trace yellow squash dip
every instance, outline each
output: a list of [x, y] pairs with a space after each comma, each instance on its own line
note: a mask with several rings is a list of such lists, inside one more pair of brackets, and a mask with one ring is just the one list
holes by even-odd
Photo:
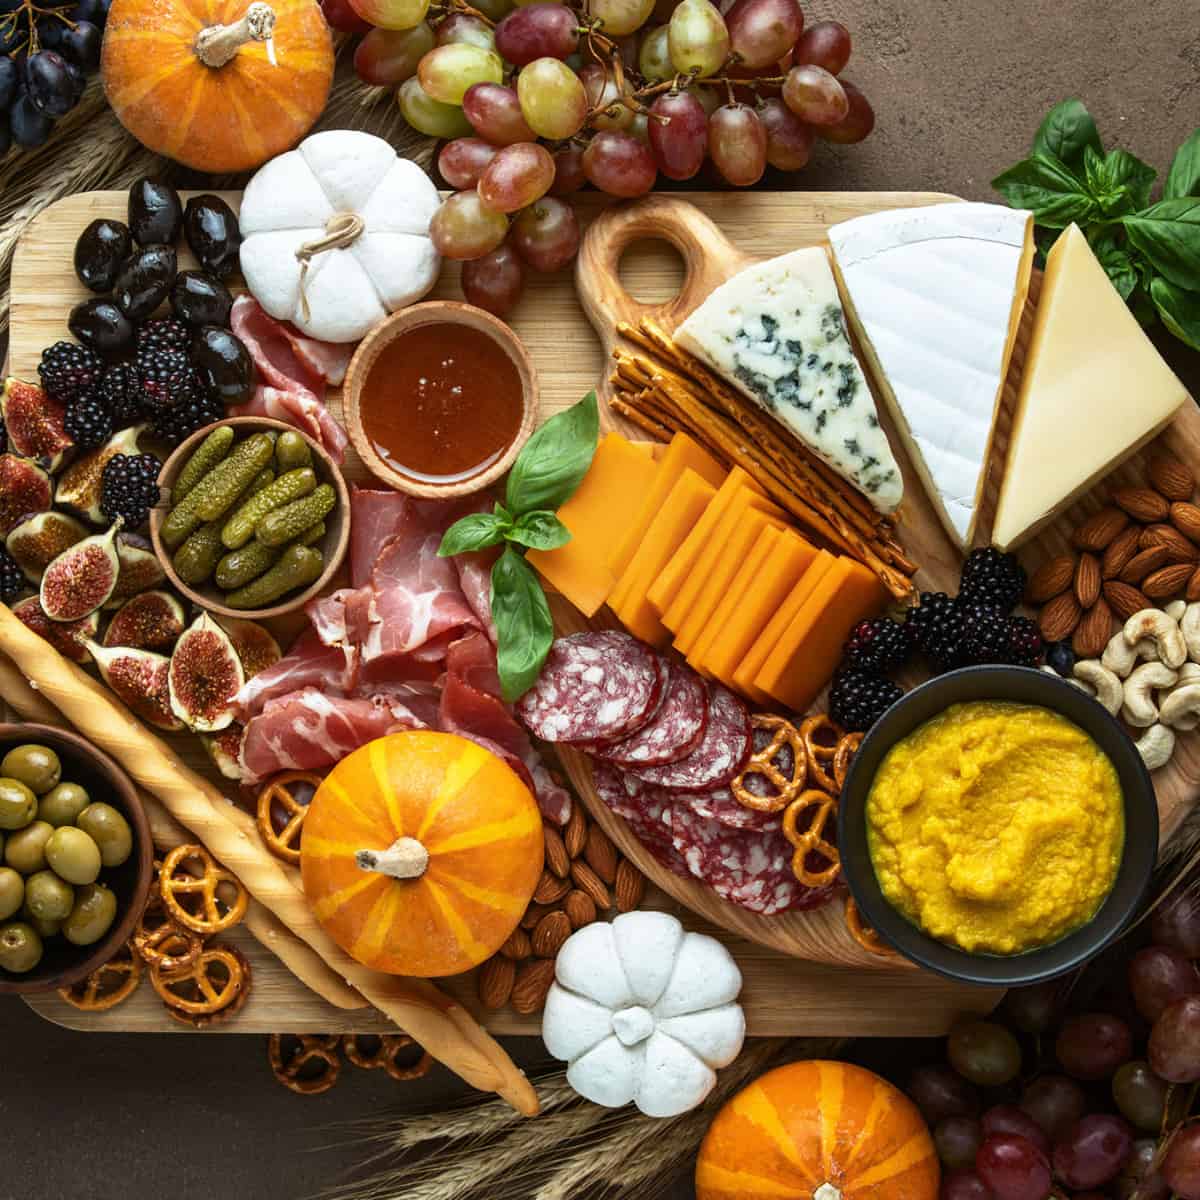
[[867, 801], [868, 839], [873, 866], [885, 897], [898, 911], [933, 937], [973, 953], [1014, 954], [1053, 942], [1089, 920], [1112, 887], [1122, 854], [1124, 829], [1122, 793], [1115, 768], [1097, 744], [1082, 730], [1062, 716], [1040, 707], [1006, 702], [979, 701], [955, 705], [916, 729], [888, 752], [875, 777]]

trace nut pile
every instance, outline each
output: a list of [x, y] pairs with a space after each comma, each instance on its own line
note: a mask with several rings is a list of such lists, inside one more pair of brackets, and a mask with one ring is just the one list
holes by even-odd
[[1194, 471], [1174, 457], [1159, 454], [1147, 463], [1147, 486], [1120, 488], [1112, 493], [1109, 504], [1072, 531], [1072, 551], [1050, 558], [1033, 573], [1026, 593], [1031, 604], [1040, 605], [1039, 629], [1047, 644], [1070, 640], [1078, 658], [1099, 657], [1109, 642], [1117, 622], [1125, 622], [1138, 613], [1181, 596], [1189, 602], [1200, 601], [1200, 505], [1194, 502], [1196, 485]]
[[573, 802], [570, 820], [561, 831], [549, 822], [544, 822], [545, 864], [539, 884], [519, 925], [499, 952], [480, 966], [477, 983], [479, 999], [483, 1007], [494, 1010], [510, 1005], [516, 1012], [527, 1015], [541, 1011], [554, 977], [554, 960], [566, 940], [576, 930], [599, 919], [614, 908], [623, 913], [637, 909], [645, 893], [645, 879], [629, 860], [622, 857], [604, 831], [589, 819], [581, 802]]

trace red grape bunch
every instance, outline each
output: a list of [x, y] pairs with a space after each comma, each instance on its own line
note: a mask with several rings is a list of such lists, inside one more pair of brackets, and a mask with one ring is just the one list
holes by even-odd
[[736, 0], [724, 15], [710, 0], [579, 0], [581, 7], [546, 0], [514, 6], [509, 0], [321, 0], [327, 17], [336, 28], [367, 31], [353, 58], [360, 78], [374, 85], [397, 86], [400, 111], [414, 129], [442, 140], [438, 169], [454, 193], [434, 218], [430, 236], [443, 256], [464, 261], [463, 288], [469, 300], [503, 317], [520, 297], [525, 270], [555, 271], [573, 260], [581, 234], [567, 197], [587, 184], [616, 197], [633, 198], [651, 191], [660, 173], [671, 181], [693, 178], [709, 159], [719, 176], [734, 186], [750, 186], [771, 166], [791, 172], [807, 165], [816, 137], [839, 143], [859, 142], [873, 130], [874, 114], [863, 93], [839, 77], [851, 54], [851, 34], [837, 21], [822, 21], [807, 27], [798, 0]]

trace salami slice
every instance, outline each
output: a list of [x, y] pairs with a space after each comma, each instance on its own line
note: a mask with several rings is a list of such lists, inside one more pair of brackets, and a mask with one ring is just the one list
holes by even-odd
[[710, 792], [698, 793], [679, 793], [679, 802], [687, 804], [699, 816], [736, 829], [747, 829], [765, 832], [778, 832], [783, 828], [780, 814], [767, 813], [748, 808], [739, 803], [728, 788], [719, 788]]
[[673, 843], [670, 822], [671, 796], [667, 793], [652, 787], [603, 763], [594, 763], [593, 768], [593, 782], [597, 793], [608, 807], [626, 820], [637, 839], [655, 858], [659, 863], [683, 878], [690, 878], [689, 870]]
[[701, 818], [685, 804], [677, 804], [671, 811], [672, 841], [693, 875], [707, 884], [723, 899], [761, 915], [773, 915], [787, 911], [815, 908], [828, 901], [836, 889], [832, 887], [813, 889], [799, 883], [791, 869], [792, 847], [780, 832], [735, 829]]
[[675, 791], [704, 792], [728, 785], [742, 770], [751, 753], [752, 737], [750, 715], [744, 703], [727, 689], [719, 685], [713, 685], [709, 698], [708, 722], [701, 742], [692, 753], [680, 761], [659, 766], [628, 768], [630, 772], [646, 782]]
[[665, 687], [666, 670], [657, 653], [627, 634], [615, 631], [581, 633], [557, 640], [552, 646], [537, 682], [518, 702], [517, 713], [531, 733], [547, 742], [589, 742], [620, 739], [634, 732], [650, 719]]
[[653, 718], [639, 730], [623, 740], [593, 749], [595, 754], [619, 767], [634, 768], [679, 762], [699, 747], [707, 726], [709, 704], [707, 690], [701, 678], [688, 666], [664, 660], [668, 674], [662, 702]]

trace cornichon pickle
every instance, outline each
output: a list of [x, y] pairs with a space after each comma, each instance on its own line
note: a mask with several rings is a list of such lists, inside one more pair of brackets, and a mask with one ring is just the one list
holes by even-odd
[[232, 446], [234, 439], [234, 431], [231, 426], [225, 425], [216, 428], [204, 439], [188, 460], [180, 473], [172, 490], [172, 504], [178, 504], [206, 474], [225, 458]]
[[276, 563], [282, 554], [281, 549], [267, 546], [253, 539], [245, 546], [225, 553], [217, 563], [214, 578], [218, 587], [226, 592], [242, 587], [256, 579]]
[[213, 520], [204, 524], [192, 532], [174, 554], [173, 565], [181, 580], [193, 587], [206, 581], [212, 573], [223, 550], [220, 538], [221, 523]]
[[313, 545], [322, 540], [325, 536], [327, 529], [325, 521], [323, 520], [318, 522], [305, 531], [295, 540], [295, 544], [306, 546]]
[[281, 472], [289, 472], [296, 469], [311, 466], [312, 460], [311, 451], [307, 443], [299, 433], [292, 431], [285, 431], [280, 434], [276, 442], [275, 454], [278, 467]]
[[323, 484], [310, 494], [267, 514], [255, 528], [255, 538], [270, 546], [282, 545], [294, 539], [316, 522], [324, 519], [332, 510], [336, 502], [336, 495], [332, 486], [328, 484]]
[[226, 521], [221, 531], [221, 539], [226, 549], [236, 549], [244, 545], [253, 538], [256, 525], [270, 512], [311, 493], [316, 487], [316, 476], [312, 470], [306, 467], [289, 471], [280, 477], [270, 486], [259, 491], [249, 500], [241, 504]]
[[195, 511], [201, 520], [210, 521], [222, 516], [237, 500], [241, 493], [270, 462], [273, 454], [273, 441], [269, 435], [263, 433], [252, 435], [234, 449], [226, 459], [197, 485], [192, 494], [195, 498]]
[[278, 562], [265, 573], [247, 585], [232, 592], [226, 597], [226, 602], [230, 607], [244, 610], [261, 608], [271, 604], [286, 593], [305, 586], [318, 578], [325, 567], [322, 552], [311, 547], [294, 545], [287, 548]]

